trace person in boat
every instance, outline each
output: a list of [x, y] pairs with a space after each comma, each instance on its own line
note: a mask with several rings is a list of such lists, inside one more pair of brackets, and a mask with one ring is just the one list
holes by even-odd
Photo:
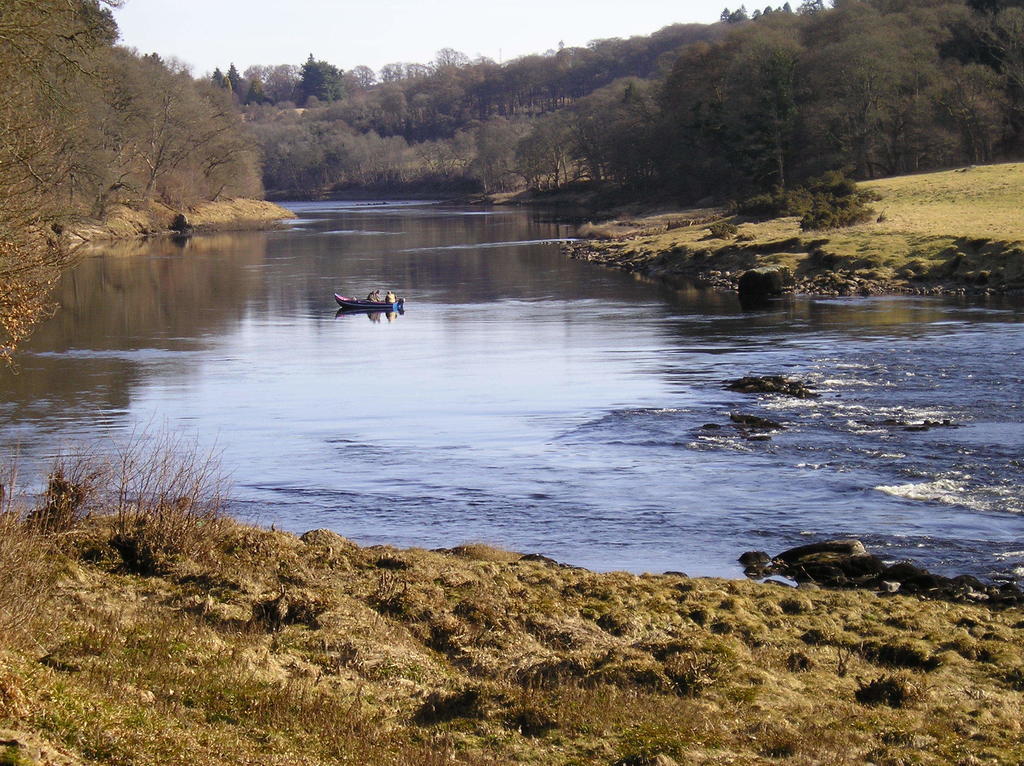
[[382, 302], [381, 294], [379, 289], [375, 289], [367, 295], [366, 300], [376, 302]]
[[389, 290], [386, 295], [384, 301], [392, 304], [397, 301], [397, 297], [393, 291]]

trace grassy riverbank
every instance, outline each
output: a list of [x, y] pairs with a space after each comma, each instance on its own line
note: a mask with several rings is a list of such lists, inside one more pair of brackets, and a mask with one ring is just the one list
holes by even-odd
[[[1024, 289], [1024, 173], [1024, 163], [1011, 163], [876, 180], [859, 185], [879, 195], [872, 222], [834, 231], [801, 231], [797, 217], [758, 221], [730, 215], [721, 210], [668, 211], [581, 227], [581, 236], [592, 239], [569, 247], [574, 256], [672, 281], [693, 279], [720, 287], [734, 287], [738, 275], [751, 268], [770, 266], [785, 268], [794, 276], [794, 289], [799, 292], [835, 294], [898, 292], [1015, 292]], [[736, 233], [716, 238], [708, 227], [718, 220], [736, 224]]]
[[32, 526], [0, 516], [0, 764], [531, 764], [888, 764], [1015, 763], [1024, 758], [1024, 612], [858, 591], [797, 590], [781, 585], [664, 575], [600, 574], [475, 544], [440, 552], [359, 546], [327, 530], [298, 536], [239, 524], [201, 511], [189, 500], [75, 521], [65, 512], [83, 497], [61, 484]]
[[215, 201], [208, 201], [184, 210], [175, 209], [158, 202], [152, 202], [142, 207], [114, 206], [102, 220], [82, 218], [69, 228], [68, 235], [72, 243], [118, 240], [173, 234], [176, 219], [183, 214], [193, 231], [200, 232], [242, 229], [269, 228], [295, 216], [292, 212], [272, 202], [252, 199], [222, 199]]

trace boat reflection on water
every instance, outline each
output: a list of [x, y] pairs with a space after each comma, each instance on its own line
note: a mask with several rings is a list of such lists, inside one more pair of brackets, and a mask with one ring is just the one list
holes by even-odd
[[335, 318], [352, 317], [361, 315], [365, 315], [371, 322], [377, 323], [381, 322], [382, 317], [387, 319], [388, 322], [392, 322], [399, 316], [405, 314], [404, 309], [393, 311], [384, 312], [379, 310], [361, 309], [353, 309], [339, 308], [335, 314]]

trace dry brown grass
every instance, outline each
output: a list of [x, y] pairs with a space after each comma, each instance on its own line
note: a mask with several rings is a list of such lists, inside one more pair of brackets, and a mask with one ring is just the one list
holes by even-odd
[[274, 203], [264, 200], [242, 199], [225, 199], [215, 201], [203, 202], [194, 207], [190, 212], [189, 217], [193, 225], [200, 227], [214, 227], [237, 226], [255, 223], [267, 224], [296, 217], [294, 213]]
[[[68, 239], [77, 245], [83, 242], [106, 242], [112, 240], [131, 240], [156, 234], [169, 234], [175, 218], [181, 211], [158, 202], [149, 202], [142, 208], [123, 205], [113, 205], [103, 220], [82, 219], [76, 222], [68, 232]], [[292, 212], [274, 203], [262, 200], [242, 199], [224, 199], [199, 203], [195, 208], [184, 211], [192, 225], [204, 231], [266, 227], [295, 216]]]
[[52, 549], [47, 540], [23, 521], [17, 510], [3, 509], [0, 513], [0, 649], [9, 646], [20, 646], [30, 641], [46, 624], [46, 610], [58, 574]]

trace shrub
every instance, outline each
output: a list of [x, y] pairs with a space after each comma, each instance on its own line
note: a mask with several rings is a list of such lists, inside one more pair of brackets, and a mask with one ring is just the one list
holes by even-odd
[[43, 502], [28, 515], [28, 523], [43, 534], [58, 534], [70, 531], [93, 510], [93, 502], [98, 496], [105, 480], [109, 478], [109, 467], [100, 463], [90, 455], [79, 455], [73, 458], [61, 455], [56, 458], [49, 474], [47, 487], [42, 498]]
[[848, 178], [843, 170], [829, 172], [798, 187], [790, 189], [774, 188], [772, 192], [756, 195], [738, 204], [738, 210], [741, 214], [763, 217], [797, 216], [801, 218], [801, 229], [808, 231], [840, 228], [866, 222], [876, 215], [866, 204], [878, 198], [874, 193], [860, 190], [852, 179]]
[[874, 193], [858, 190], [854, 181], [848, 178], [841, 171], [833, 171], [810, 183], [807, 188], [811, 193], [811, 206], [802, 216], [800, 225], [802, 230], [809, 231], [841, 228], [869, 221], [877, 214], [866, 203], [878, 198]]
[[761, 193], [739, 203], [737, 209], [739, 213], [750, 216], [771, 218], [789, 216], [802, 216], [811, 209], [812, 201], [812, 194], [806, 187], [800, 187], [785, 189], [776, 186], [770, 193]]
[[713, 238], [724, 239], [734, 239], [738, 234], [738, 227], [730, 221], [721, 220], [713, 223], [709, 226], [710, 233]]

